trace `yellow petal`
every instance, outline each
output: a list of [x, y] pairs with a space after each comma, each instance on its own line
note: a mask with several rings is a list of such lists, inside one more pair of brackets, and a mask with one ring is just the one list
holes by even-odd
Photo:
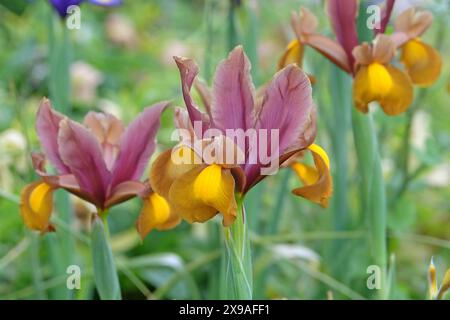
[[442, 62], [440, 55], [434, 48], [422, 42], [418, 39], [414, 39], [409, 41], [402, 46], [401, 55], [400, 59], [404, 65], [413, 83], [413, 84], [426, 87], [431, 85], [438, 79], [441, 72]]
[[327, 153], [319, 146], [313, 143], [309, 148], [313, 156], [315, 167], [310, 166], [302, 163], [296, 163], [290, 166], [295, 172], [303, 183], [304, 187], [297, 188], [291, 191], [296, 195], [301, 196], [325, 208], [328, 206], [328, 201], [332, 194], [332, 178], [330, 172], [330, 163]]
[[136, 227], [142, 239], [153, 229], [162, 230], [167, 230], [173, 228], [181, 222], [181, 218], [172, 211], [168, 202], [161, 196], [156, 193], [151, 193], [148, 197], [143, 200], [143, 207], [136, 223]]
[[50, 218], [53, 207], [53, 192], [54, 190], [51, 186], [44, 182], [35, 182], [25, 186], [22, 190], [20, 200], [20, 212], [26, 226], [30, 229], [40, 231], [43, 233], [54, 230], [54, 229], [50, 222]]
[[368, 103], [375, 101], [379, 102], [385, 113], [389, 115], [396, 115], [406, 111], [411, 104], [413, 99], [413, 89], [412, 84], [408, 76], [401, 70], [391, 65], [384, 65], [374, 62], [367, 66], [362, 66], [356, 73], [353, 83], [353, 99], [356, 107], [364, 113], [368, 112]]
[[284, 53], [282, 57], [280, 59], [278, 63], [278, 70], [280, 70], [290, 64], [295, 63], [300, 67], [302, 67], [304, 51], [304, 47], [302, 43], [296, 39], [290, 42], [286, 48]]
[[218, 212], [222, 213], [224, 226], [228, 226], [233, 222], [236, 217], [236, 211], [237, 207], [234, 195], [235, 187], [235, 183], [232, 175], [229, 169], [225, 169], [218, 165], [213, 164], [208, 166], [197, 167], [186, 173], [172, 184], [169, 194], [169, 201], [174, 211], [189, 222], [204, 222], [215, 216]]
[[291, 165], [291, 167], [297, 175], [304, 185], [309, 185], [313, 184], [317, 181], [319, 177], [317, 169], [314, 167], [300, 162], [296, 162]]

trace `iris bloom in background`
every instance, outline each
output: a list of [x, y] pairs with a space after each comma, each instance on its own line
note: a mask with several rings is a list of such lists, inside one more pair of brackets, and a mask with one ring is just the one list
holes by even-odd
[[442, 61], [438, 52], [432, 47], [422, 41], [419, 37], [429, 28], [433, 21], [433, 17], [431, 13], [426, 11], [418, 11], [414, 8], [409, 8], [400, 14], [395, 21], [395, 30], [393, 35], [393, 39], [401, 52], [400, 59], [414, 84], [419, 86], [426, 87], [434, 83], [438, 78], [440, 74], [442, 66]]
[[364, 113], [368, 113], [368, 103], [372, 101], [378, 101], [385, 113], [389, 115], [396, 115], [407, 110], [413, 99], [413, 88], [410, 80], [407, 74], [390, 63], [395, 55], [395, 45], [391, 38], [383, 34], [379, 34], [372, 45], [365, 43], [354, 48], [353, 52], [355, 59], [355, 73], [353, 85], [353, 99], [356, 107]]
[[[225, 158], [219, 153], [213, 161], [206, 162], [201, 153], [193, 146], [192, 141], [200, 139], [203, 146], [219, 145], [218, 151], [232, 139], [226, 136], [226, 130], [275, 129], [279, 130], [278, 155], [280, 165], [299, 152], [310, 151], [313, 155], [316, 166], [310, 173], [309, 184], [295, 190], [294, 193], [321, 204], [325, 205], [332, 192], [332, 185], [328, 161], [320, 150], [313, 144], [316, 134], [315, 107], [312, 100], [310, 81], [300, 68], [294, 65], [289, 65], [278, 72], [271, 81], [256, 94], [250, 73], [250, 62], [239, 45], [229, 55], [217, 68], [211, 92], [205, 85], [200, 87], [202, 99], [207, 112], [201, 112], [193, 100], [190, 92], [198, 73], [198, 68], [193, 60], [179, 57], [175, 58], [180, 72], [183, 95], [187, 110], [177, 110], [175, 119], [178, 127], [190, 130], [192, 136], [173, 149], [165, 151], [154, 162], [150, 172], [150, 184], [154, 191], [165, 199], [169, 205], [164, 212], [171, 212], [161, 217], [156, 205], [142, 215], [141, 235], [145, 235], [153, 228], [166, 227], [166, 221], [182, 218], [190, 222], [204, 222], [222, 212], [224, 226], [229, 226], [236, 219], [237, 207], [236, 202], [241, 200], [249, 190], [265, 177], [260, 171], [265, 165], [259, 162], [251, 164], [248, 160], [255, 151], [248, 143], [244, 146], [231, 144], [238, 154], [245, 154], [245, 163], [225, 163], [219, 160]], [[199, 137], [204, 131], [198, 132], [193, 129], [199, 121], [202, 125], [202, 130], [215, 129], [220, 133], [211, 139]], [[173, 161], [172, 153], [190, 157], [191, 163], [180, 164]], [[258, 148], [263, 141], [258, 140]]]
[[[330, 0], [327, 3], [327, 11], [334, 31], [336, 35], [336, 41], [321, 35], [316, 32], [318, 22], [315, 16], [307, 9], [301, 8], [299, 15], [294, 12], [291, 20], [297, 39], [290, 43], [280, 61], [280, 67], [295, 60], [298, 65], [302, 65], [303, 51], [303, 46], [308, 45], [322, 54], [341, 69], [353, 76], [353, 97], [355, 105], [361, 112], [367, 112], [369, 102], [378, 101], [387, 115], [397, 115], [407, 110], [413, 101], [412, 84], [424, 86], [431, 85], [440, 76], [441, 62], [438, 52], [417, 38], [428, 28], [432, 21], [432, 15], [427, 12], [418, 12], [412, 8], [401, 14], [396, 21], [394, 34], [390, 36], [383, 34], [389, 21], [394, 1], [388, 0], [383, 8], [380, 28], [375, 30], [376, 37], [371, 44], [365, 43], [359, 44], [356, 25], [356, 18], [358, 10], [358, 1], [350, 0], [346, 1]], [[399, 60], [405, 67], [405, 71], [394, 66], [395, 55], [398, 48], [401, 52]]]
[[93, 4], [101, 6], [117, 6], [122, 4], [122, 0], [49, 0], [50, 3], [62, 18], [66, 17], [68, 13], [67, 10], [70, 6], [75, 5], [79, 5], [83, 2], [87, 1]]
[[[71, 120], [52, 109], [49, 100], [45, 99], [41, 103], [37, 114], [36, 129], [44, 153], [37, 152], [32, 154], [33, 165], [40, 179], [24, 187], [21, 193], [20, 202], [20, 211], [26, 225], [31, 229], [43, 232], [55, 230], [50, 221], [53, 205], [53, 194], [56, 189], [62, 188], [95, 206], [99, 215], [105, 214], [110, 207], [139, 195], [148, 196], [149, 192], [146, 184], [139, 181], [155, 148], [155, 138], [160, 122], [160, 114], [166, 107], [168, 103], [160, 103], [145, 109], [126, 129], [119, 119], [109, 114], [90, 112], [86, 115], [83, 124]], [[44, 165], [47, 157], [56, 170], [56, 174], [48, 173]]]

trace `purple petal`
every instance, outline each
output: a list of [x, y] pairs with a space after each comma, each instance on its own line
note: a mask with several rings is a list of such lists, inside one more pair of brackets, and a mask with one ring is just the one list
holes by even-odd
[[71, 172], [76, 178], [82, 190], [90, 194], [95, 201], [95, 205], [103, 209], [107, 188], [110, 180], [110, 174], [103, 159], [99, 142], [86, 128], [79, 124], [64, 118], [60, 123], [60, 128], [58, 134], [58, 138], [59, 152], [64, 163], [69, 167]]
[[120, 0], [89, 0], [90, 3], [101, 6], [117, 6], [122, 5], [122, 1]]
[[[257, 115], [256, 129], [279, 129], [279, 155], [283, 154], [286, 150], [294, 147], [298, 148], [304, 132], [310, 124], [311, 113], [313, 110], [312, 91], [310, 82], [306, 74], [298, 67], [294, 65], [289, 65], [277, 73], [272, 81], [267, 88], [265, 94], [261, 107]], [[270, 138], [270, 131], [268, 135]]]
[[198, 73], [198, 67], [194, 61], [190, 59], [179, 57], [174, 57], [175, 60], [179, 69], [181, 79], [183, 96], [189, 115], [189, 117], [193, 125], [195, 121], [201, 121], [205, 124], [203, 129], [206, 130], [209, 125], [209, 120], [207, 115], [200, 112], [198, 108], [194, 102], [190, 94], [190, 91], [194, 81]]
[[[305, 148], [312, 142], [305, 137], [313, 134], [311, 131], [311, 126], [315, 126], [314, 107], [312, 99], [312, 92], [310, 82], [305, 73], [298, 67], [294, 65], [289, 65], [277, 73], [272, 81], [268, 86], [261, 106], [256, 115], [255, 129], [267, 129], [267, 140], [258, 139], [258, 148], [250, 148], [249, 153], [251, 159], [254, 152], [260, 153], [265, 149], [269, 160], [279, 156], [281, 162], [285, 153]], [[259, 164], [246, 164], [245, 171], [247, 181], [245, 192], [258, 181], [261, 179], [261, 168], [266, 165], [258, 163]], [[278, 129], [278, 151], [276, 155], [271, 153], [273, 141], [270, 138], [272, 129]], [[265, 144], [267, 148], [263, 148], [261, 144]]]
[[375, 35], [379, 33], [385, 33], [386, 28], [389, 22], [392, 12], [395, 2], [395, 0], [386, 0], [384, 6], [382, 10], [380, 25], [380, 29], [375, 29]]
[[357, 0], [327, 0], [327, 12], [330, 17], [333, 28], [338, 41], [344, 49], [348, 58], [350, 67], [354, 65], [354, 58], [352, 54], [353, 48], [358, 45], [358, 37], [356, 27], [356, 18], [358, 10], [358, 4]]
[[67, 8], [71, 6], [72, 5], [78, 5], [85, 0], [49, 0], [50, 3], [55, 9], [62, 18], [66, 17], [68, 13], [67, 12]]
[[36, 130], [42, 147], [46, 156], [51, 162], [57, 170], [59, 174], [65, 174], [70, 172], [69, 168], [63, 163], [59, 153], [57, 139], [60, 121], [65, 117], [51, 108], [51, 102], [45, 98], [41, 101], [37, 114], [36, 121]]
[[162, 102], [150, 107], [146, 108], [126, 129], [121, 139], [120, 146], [120, 151], [112, 172], [111, 189], [124, 181], [140, 179], [156, 146], [155, 139], [157, 131], [160, 125], [160, 117], [163, 110], [168, 106], [169, 102]]
[[213, 125], [225, 132], [226, 129], [246, 129], [253, 126], [253, 119], [254, 97], [255, 92], [250, 73], [250, 64], [241, 46], [237, 46], [229, 55], [228, 58], [219, 65], [216, 72], [213, 87], [213, 95], [211, 107], [212, 121]]

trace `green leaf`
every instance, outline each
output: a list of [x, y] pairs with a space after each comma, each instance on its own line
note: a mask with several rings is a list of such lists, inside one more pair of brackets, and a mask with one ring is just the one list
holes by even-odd
[[91, 240], [91, 246], [93, 262], [94, 276], [96, 286], [101, 299], [104, 300], [120, 300], [121, 296], [120, 285], [114, 260], [112, 252], [107, 238], [107, 234], [103, 223], [100, 219], [96, 217], [92, 225]]
[[20, 15], [25, 11], [26, 7], [33, 1], [27, 0], [0, 0], [0, 5], [4, 6], [6, 8], [10, 11], [17, 15]]

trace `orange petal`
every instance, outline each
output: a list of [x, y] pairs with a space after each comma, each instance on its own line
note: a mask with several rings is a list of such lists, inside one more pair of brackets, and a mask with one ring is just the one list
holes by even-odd
[[237, 207], [234, 194], [235, 188], [235, 183], [232, 175], [229, 169], [223, 169], [220, 165], [212, 164], [213, 165], [197, 167], [186, 173], [172, 184], [169, 194], [169, 201], [174, 211], [189, 222], [204, 222], [212, 218], [220, 211], [223, 216], [223, 225], [228, 226], [233, 222], [236, 217], [236, 213]]
[[438, 78], [441, 72], [442, 62], [440, 55], [435, 49], [417, 39], [409, 41], [403, 45], [400, 58], [406, 69], [413, 83], [413, 84], [426, 87], [434, 83]]
[[315, 167], [310, 166], [302, 163], [297, 162], [291, 165], [291, 167], [295, 172], [303, 183], [304, 187], [297, 188], [291, 191], [296, 195], [301, 196], [325, 208], [328, 207], [328, 201], [332, 194], [332, 179], [329, 167], [329, 159], [325, 151], [319, 146], [313, 143], [308, 149], [310, 150], [313, 156]]
[[173, 228], [181, 222], [181, 218], [171, 210], [168, 202], [161, 196], [156, 193], [152, 193], [143, 200], [143, 207], [136, 223], [136, 227], [142, 239], [153, 229], [162, 230], [167, 230]]
[[374, 62], [366, 66], [360, 67], [355, 76], [353, 84], [353, 99], [356, 107], [364, 113], [368, 112], [368, 103], [375, 101], [379, 102], [385, 113], [389, 115], [396, 115], [406, 111], [411, 104], [413, 99], [413, 89], [412, 84], [408, 76], [401, 70], [391, 65], [384, 65]]
[[[190, 170], [198, 166], [201, 161], [195, 153], [188, 146], [183, 146], [179, 148], [167, 150], [159, 155], [157, 159], [154, 162], [150, 171], [150, 176], [149, 178], [151, 186], [153, 190], [167, 199], [168, 197], [170, 187], [175, 180]], [[185, 163], [177, 163], [172, 160], [172, 151], [177, 153], [173, 155], [178, 157], [179, 160], [186, 159]]]
[[26, 226], [30, 229], [40, 231], [43, 233], [50, 231], [54, 231], [54, 227], [50, 224], [50, 218], [53, 207], [53, 194], [54, 188], [42, 181], [38, 181], [27, 185], [22, 189], [19, 206], [22, 217]]

